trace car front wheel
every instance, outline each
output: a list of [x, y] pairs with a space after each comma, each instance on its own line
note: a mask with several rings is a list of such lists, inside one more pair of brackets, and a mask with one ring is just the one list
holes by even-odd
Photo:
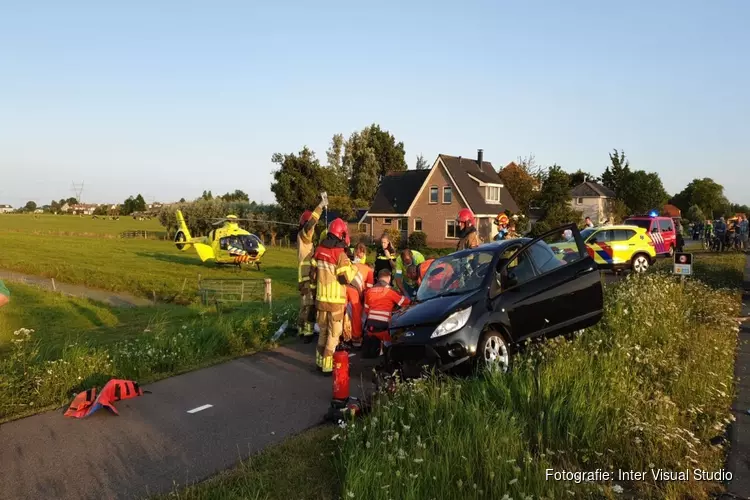
[[493, 330], [489, 330], [482, 335], [477, 348], [477, 362], [480, 367], [495, 371], [507, 372], [510, 365], [510, 347], [502, 334]]
[[649, 258], [644, 254], [637, 254], [633, 257], [632, 264], [632, 268], [633, 272], [638, 273], [642, 273], [647, 271], [649, 267], [650, 263], [649, 262]]

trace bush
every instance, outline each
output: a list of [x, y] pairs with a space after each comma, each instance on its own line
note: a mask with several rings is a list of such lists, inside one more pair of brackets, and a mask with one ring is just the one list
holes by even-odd
[[409, 248], [414, 249], [421, 250], [426, 249], [427, 245], [427, 237], [424, 232], [418, 231], [410, 234], [408, 238], [408, 244]]
[[365, 420], [355, 422], [341, 431], [338, 464], [342, 473], [343, 497], [383, 499], [460, 498], [528, 498], [614, 497], [614, 490], [633, 489], [636, 497], [705, 498], [721, 485], [708, 482], [654, 482], [650, 473], [645, 481], [629, 484], [546, 481], [545, 469], [581, 471], [660, 469], [674, 471], [696, 468], [714, 472], [723, 466], [724, 450], [710, 441], [723, 434], [731, 420], [734, 354], [737, 343], [739, 302], [735, 294], [712, 288], [694, 279], [683, 284], [667, 275], [654, 273], [631, 278], [607, 288], [604, 319], [569, 342], [561, 337], [530, 349], [516, 359], [512, 372], [505, 374], [484, 374], [470, 379], [425, 379], [398, 386], [394, 394], [382, 397]]

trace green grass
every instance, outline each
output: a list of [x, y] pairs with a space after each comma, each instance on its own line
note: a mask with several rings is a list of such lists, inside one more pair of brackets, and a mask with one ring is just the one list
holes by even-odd
[[170, 241], [91, 238], [68, 236], [47, 236], [0, 231], [0, 268], [55, 279], [60, 282], [84, 285], [114, 291], [123, 291], [150, 298], [155, 293], [159, 301], [196, 301], [199, 274], [204, 278], [271, 278], [273, 282], [273, 296], [275, 300], [297, 296], [296, 250], [269, 247], [263, 261], [262, 271], [244, 270], [240, 272], [233, 268], [224, 268], [202, 263], [193, 251], [179, 252]]
[[[741, 286], [743, 281], [745, 262], [745, 255], [737, 252], [725, 252], [721, 253], [709, 252], [699, 248], [697, 249], [687, 249], [688, 252], [693, 253], [694, 259], [693, 268], [694, 278], [687, 278], [692, 279], [696, 278], [715, 287], [728, 287], [735, 288]], [[655, 270], [671, 272], [673, 268], [673, 260], [666, 258], [658, 261], [654, 268]]]
[[[278, 475], [279, 462], [259, 459], [251, 469], [244, 465], [194, 488], [173, 493], [175, 498], [329, 498], [412, 499], [517, 498], [618, 498], [613, 486], [623, 487], [637, 498], [708, 498], [722, 487], [714, 483], [680, 482], [602, 483], [586, 484], [546, 481], [545, 469], [577, 471], [703, 468], [712, 472], [724, 466], [725, 446], [711, 444], [712, 439], [722, 436], [733, 418], [730, 412], [734, 391], [733, 368], [738, 328], [739, 294], [744, 256], [736, 255], [696, 255], [696, 275], [684, 283], [662, 271], [633, 277], [607, 287], [605, 319], [571, 341], [556, 339], [530, 349], [515, 360], [512, 372], [456, 379], [432, 378], [399, 385], [394, 394], [381, 396], [369, 416], [348, 423], [346, 429], [328, 428], [333, 436], [308, 433], [261, 454], [279, 456], [301, 450], [294, 463], [313, 477], [331, 477], [328, 492], [320, 494], [295, 481], [279, 495], [259, 487], [259, 478]], [[329, 449], [332, 440], [337, 443], [334, 466], [315, 452]]]
[[284, 320], [292, 320], [296, 312], [288, 301], [276, 301], [272, 312], [262, 303], [235, 308], [220, 312], [198, 306], [163, 305], [143, 308], [113, 308], [88, 300], [64, 296], [27, 285], [9, 283], [13, 300], [0, 311], [0, 422], [66, 404], [75, 393], [102, 384], [112, 377], [131, 379], [146, 383], [214, 363], [271, 347], [270, 337]]
[[220, 474], [209, 480], [194, 486], [155, 498], [163, 500], [169, 499], [184, 500], [286, 500], [290, 499], [311, 500], [333, 500], [340, 488], [333, 458], [336, 447], [331, 438], [335, 431], [329, 427], [319, 427], [299, 435], [291, 437], [278, 445], [267, 449], [259, 454], [244, 461], [236, 468]]
[[116, 237], [121, 233], [131, 231], [144, 231], [153, 232], [158, 236], [164, 237], [165, 231], [156, 218], [149, 220], [138, 221], [128, 216], [121, 216], [119, 220], [94, 219], [90, 216], [56, 215], [45, 214], [0, 214], [0, 232], [20, 232], [28, 234], [48, 235], [74, 235], [90, 237]]

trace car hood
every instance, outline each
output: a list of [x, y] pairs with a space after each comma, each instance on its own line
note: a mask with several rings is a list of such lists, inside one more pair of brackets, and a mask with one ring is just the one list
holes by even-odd
[[424, 302], [413, 304], [404, 311], [394, 314], [391, 321], [391, 328], [403, 328], [421, 325], [439, 324], [452, 313], [461, 308], [475, 303], [481, 295], [481, 289], [480, 291], [470, 292], [460, 295], [455, 295], [433, 298]]

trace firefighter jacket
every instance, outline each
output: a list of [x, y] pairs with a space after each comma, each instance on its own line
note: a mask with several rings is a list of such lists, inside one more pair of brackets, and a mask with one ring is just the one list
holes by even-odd
[[376, 253], [374, 275], [377, 278], [379, 272], [383, 269], [387, 269], [391, 270], [395, 264], [396, 258], [396, 251], [390, 244], [388, 249], [390, 254], [390, 258], [386, 256], [382, 246], [379, 246]]
[[346, 247], [344, 242], [332, 235], [328, 235], [317, 248], [311, 261], [311, 268], [310, 273], [315, 275], [317, 311], [337, 312], [345, 310], [347, 300], [346, 287], [355, 277], [358, 271], [357, 267], [353, 265], [346, 254]]
[[477, 232], [476, 228], [472, 226], [462, 234], [457, 246], [458, 251], [466, 249], [472, 249], [478, 247], [482, 243]]
[[357, 272], [350, 285], [356, 289], [361, 298], [365, 292], [374, 285], [374, 276], [372, 268], [364, 264], [358, 263], [353, 264], [357, 268]]
[[375, 326], [375, 329], [387, 329], [390, 322], [391, 315], [394, 307], [401, 307], [409, 304], [410, 300], [393, 289], [380, 280], [377, 284], [365, 292], [365, 312], [367, 316], [367, 323], [368, 327]]
[[422, 281], [426, 274], [426, 273], [430, 266], [434, 261], [434, 259], [427, 259], [417, 267], [417, 285], [421, 285]]
[[322, 213], [322, 209], [319, 205], [313, 212], [310, 218], [299, 230], [297, 234], [298, 258], [298, 280], [300, 284], [310, 280], [310, 264], [314, 251], [313, 239], [315, 227]]

